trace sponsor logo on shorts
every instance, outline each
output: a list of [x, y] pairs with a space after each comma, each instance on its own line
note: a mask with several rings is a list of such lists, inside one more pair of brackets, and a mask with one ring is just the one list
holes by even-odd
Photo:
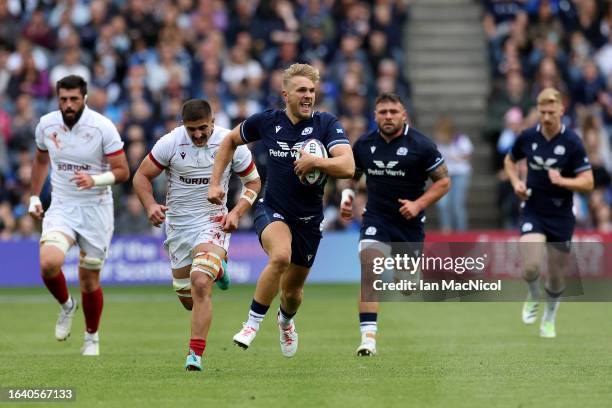
[[180, 155], [182, 159], [185, 159], [186, 155], [186, 153], [184, 152], [180, 152]]
[[312, 254], [308, 254], [307, 257], [307, 261], [310, 261], [312, 259], [313, 255]]
[[377, 231], [376, 227], [371, 226], [367, 228], [365, 232], [365, 235], [371, 236], [376, 235]]
[[273, 218], [283, 219], [284, 221], [284, 217], [281, 214], [277, 213], [273, 213]]

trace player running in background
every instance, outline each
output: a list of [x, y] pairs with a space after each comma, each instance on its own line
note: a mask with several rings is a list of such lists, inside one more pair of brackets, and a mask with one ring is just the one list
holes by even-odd
[[[230, 233], [237, 228], [239, 219], [253, 204], [261, 187], [258, 173], [248, 148], [243, 146], [235, 150], [231, 156], [232, 166], [225, 168], [220, 178], [223, 191], [227, 191], [231, 171], [238, 174], [243, 184], [242, 194], [236, 206], [228, 214], [225, 200], [216, 204], [209, 203], [206, 199], [215, 156], [223, 140], [227, 137], [229, 130], [214, 125], [214, 117], [209, 102], [199, 99], [186, 101], [182, 109], [183, 124], [161, 138], [141, 164], [134, 177], [134, 187], [146, 211], [151, 224], [158, 226], [165, 222], [167, 239], [164, 244], [170, 255], [174, 289], [185, 308], [191, 311], [191, 335], [185, 369], [196, 371], [202, 370], [202, 359], [212, 318], [212, 287], [214, 280], [221, 289], [228, 289], [229, 279], [225, 261], [230, 241]], [[151, 181], [159, 175], [164, 169], [169, 177], [166, 205], [157, 203], [153, 197]]]
[[[99, 338], [98, 329], [103, 306], [103, 295], [100, 283], [100, 275], [114, 229], [113, 199], [110, 185], [126, 181], [130, 175], [121, 139], [115, 127], [111, 121], [86, 106], [87, 82], [74, 74], [60, 79], [56, 85], [59, 109], [42, 117], [36, 129], [35, 136], [37, 149], [33, 163], [29, 212], [35, 219], [43, 219], [40, 247], [41, 274], [46, 287], [62, 306], [55, 328], [56, 340], [66, 340], [70, 334], [73, 317], [78, 307], [77, 301], [69, 294], [62, 269], [67, 251], [76, 243], [80, 248], [79, 267], [79, 279], [86, 326], [85, 340], [81, 353], [88, 356], [99, 356]], [[47, 177], [50, 163], [52, 167], [51, 177], [52, 193], [51, 204], [45, 214], [38, 196]]]
[[[399, 96], [391, 93], [382, 93], [375, 101], [375, 118], [377, 129], [363, 136], [355, 142], [353, 148], [356, 170], [353, 180], [357, 181], [365, 173], [368, 198], [360, 232], [359, 253], [362, 268], [362, 290], [359, 306], [359, 316], [361, 336], [361, 343], [356, 352], [361, 356], [372, 356], [376, 354], [376, 341], [378, 305], [368, 293], [373, 275], [366, 265], [371, 265], [373, 256], [391, 256], [391, 242], [418, 243], [419, 251], [424, 238], [424, 210], [438, 200], [450, 190], [450, 180], [444, 159], [431, 140], [408, 124], [408, 114]], [[341, 215], [347, 220], [353, 216], [353, 200], [355, 193], [351, 188], [342, 192]], [[429, 177], [434, 183], [425, 191], [425, 183]]]
[[[561, 119], [564, 111], [561, 95], [556, 89], [546, 88], [537, 96], [537, 106], [540, 122], [536, 127], [524, 130], [517, 139], [511, 151], [506, 157], [504, 163], [506, 172], [518, 197], [524, 201], [521, 219], [521, 256], [523, 260], [523, 276], [528, 286], [528, 296], [522, 311], [522, 319], [525, 324], [533, 324], [537, 319], [540, 295], [540, 264], [547, 249], [548, 261], [548, 272], [545, 287], [547, 301], [540, 327], [540, 336], [546, 338], [556, 338], [555, 319], [561, 295], [565, 287], [564, 277], [569, 259], [570, 246], [575, 223], [573, 212], [573, 192], [591, 192], [594, 184], [591, 166], [587, 158], [582, 142], [575, 132], [561, 124]], [[519, 179], [517, 161], [527, 158], [528, 168], [526, 184]]]
[[[298, 338], [293, 318], [301, 304], [304, 284], [315, 258], [322, 233], [323, 210], [322, 205], [323, 185], [304, 185], [300, 180], [315, 167], [333, 178], [350, 178], [354, 172], [354, 163], [349, 142], [341, 125], [333, 115], [313, 110], [315, 102], [315, 87], [319, 80], [319, 72], [308, 64], [294, 64], [284, 71], [282, 95], [287, 108], [282, 110], [270, 110], [253, 115], [237, 126], [223, 142], [216, 158], [208, 199], [215, 204], [224, 199], [225, 192], [221, 184], [221, 175], [238, 146], [261, 139], [269, 153], [267, 164], [267, 178], [263, 196], [256, 206], [255, 225], [261, 244], [268, 256], [268, 262], [259, 277], [247, 320], [240, 331], [233, 338], [235, 344], [245, 349], [250, 346], [270, 305], [280, 289], [280, 309], [277, 315], [280, 334], [281, 353], [286, 357], [291, 357], [297, 352]], [[296, 160], [297, 151], [304, 141], [312, 138], [320, 140], [330, 154], [330, 158], [319, 158], [302, 151], [300, 158]]]

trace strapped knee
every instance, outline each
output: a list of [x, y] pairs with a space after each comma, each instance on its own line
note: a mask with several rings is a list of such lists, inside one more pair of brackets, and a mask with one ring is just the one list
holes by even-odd
[[104, 258], [90, 257], [86, 256], [88, 255], [82, 255], [82, 253], [79, 257], [79, 267], [81, 267], [92, 270], [101, 270], [103, 266], [104, 262]]
[[[189, 278], [177, 279], [179, 278], [173, 278], [173, 288], [176, 293], [179, 297], [182, 297], [191, 298], [191, 279]], [[182, 293], [182, 291], [188, 291], [188, 293]]]
[[62, 251], [64, 255], [66, 254], [72, 245], [68, 238], [62, 233], [58, 231], [50, 231], [52, 232], [43, 233], [40, 239], [40, 245], [42, 246], [49, 245], [54, 246]]
[[209, 276], [214, 281], [219, 277], [223, 269], [222, 258], [218, 255], [214, 253], [210, 252], [201, 252], [194, 255], [191, 269], [189, 274], [196, 272], [200, 272], [205, 274]]

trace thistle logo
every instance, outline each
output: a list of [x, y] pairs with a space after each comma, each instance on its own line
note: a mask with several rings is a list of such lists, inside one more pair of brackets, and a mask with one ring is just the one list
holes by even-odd
[[312, 133], [313, 129], [312, 127], [308, 127], [304, 128], [301, 134], [301, 135], [306, 136], [304, 135], [308, 135]]
[[566, 151], [565, 147], [562, 145], [557, 145], [554, 149], [554, 151], [553, 151], [555, 155], [564, 155]]
[[399, 147], [396, 153], [399, 156], [406, 156], [408, 152], [408, 149], [405, 147]]
[[553, 169], [553, 165], [557, 164], [557, 159], [553, 158], [551, 158], [544, 160], [542, 157], [538, 156], [533, 156], [533, 161], [535, 162], [529, 162], [529, 167], [534, 170], [546, 170]]

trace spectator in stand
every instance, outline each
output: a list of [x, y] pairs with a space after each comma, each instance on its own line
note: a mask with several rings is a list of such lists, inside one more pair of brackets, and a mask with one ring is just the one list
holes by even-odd
[[473, 146], [468, 136], [456, 131], [454, 123], [449, 117], [442, 117], [437, 122], [434, 133], [434, 138], [447, 166], [451, 182], [450, 190], [436, 204], [438, 211], [442, 231], [446, 232], [455, 231], [465, 231], [468, 227], [468, 219], [466, 207], [466, 197], [470, 182], [471, 168], [470, 160], [473, 152]]

